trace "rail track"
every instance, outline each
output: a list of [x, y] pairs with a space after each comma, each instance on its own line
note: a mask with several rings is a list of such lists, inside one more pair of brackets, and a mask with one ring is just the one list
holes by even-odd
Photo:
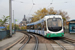
[[36, 43], [34, 50], [38, 50], [38, 43], [39, 45], [38, 39], [35, 35], [31, 34], [35, 37]]
[[65, 37], [60, 40], [64, 42], [65, 42], [74, 46], [75, 46], [75, 40]]
[[[71, 44], [69, 46], [73, 45], [74, 47], [75, 45], [72, 43], [75, 43], [75, 40], [74, 40], [64, 37], [65, 38], [60, 38], [63, 40], [58, 39], [66, 44]], [[53, 40], [56, 44], [60, 46], [61, 50], [67, 50], [69, 49], [63, 46], [65, 45], [63, 45], [57, 41], [55, 40]], [[36, 40], [38, 40], [36, 36], [35, 35], [31, 33], [32, 34], [28, 34], [34, 36], [36, 41], [36, 46], [35, 44], [34, 50], [38, 50], [38, 41]], [[53, 49], [55, 50], [54, 47]], [[49, 40], [48, 38], [47, 40]], [[65, 42], [66, 42], [67, 43], [65, 43]]]
[[[29, 42], [31, 38], [32, 35], [35, 39], [35, 45], [34, 50], [38, 50], [38, 43], [39, 45], [38, 39], [35, 35], [27, 33], [26, 34], [28, 37], [28, 39], [25, 44], [24, 44], [18, 49], [21, 50], [25, 47], [28, 42], [29, 44]], [[23, 33], [25, 33], [24, 31]]]
[[[19, 40], [6, 48], [3, 50], [16, 50], [14, 49], [19, 50], [23, 50], [24, 47], [31, 41], [32, 37], [32, 35], [35, 41], [35, 45], [33, 50], [38, 50], [38, 43], [39, 45], [38, 39], [35, 35], [27, 33], [28, 32], [23, 31], [22, 33], [26, 34]], [[16, 45], [18, 48], [15, 48]]]
[[[73, 49], [75, 48], [67, 48], [71, 46], [72, 47], [75, 46], [74, 44], [72, 43], [75, 43], [75, 40], [71, 40], [73, 39], [70, 40], [69, 38], [63, 37], [65, 38], [59, 38], [58, 40], [64, 43], [59, 43], [58, 41], [51, 39], [49, 39], [55, 42], [54, 44], [55, 44], [59, 45], [62, 49], [60, 50], [66, 50]], [[69, 41], [71, 41], [69, 42], [66, 42], [66, 40]], [[52, 48], [53, 46], [53, 50], [55, 50], [57, 49], [54, 49], [53, 45]], [[64, 46], [67, 45], [69, 46]], [[49, 40], [48, 38], [47, 40]], [[70, 42], [71, 42], [72, 42], [71, 44]], [[45, 39], [46, 39], [46, 38], [45, 37]], [[65, 45], [62, 45], [63, 44]], [[74, 46], [72, 46], [72, 45], [73, 45]]]
[[54, 41], [55, 41], [55, 43], [59, 45], [63, 50], [72, 50], [70, 49], [75, 50], [74, 46], [75, 48], [75, 40], [65, 37], [62, 38], [60, 38], [56, 40], [51, 39]]
[[55, 40], [54, 40], [56, 44], [58, 44], [63, 50], [67, 50], [65, 47]]
[[[42, 50], [42, 48], [41, 47], [44, 45], [44, 48], [47, 48], [46, 50], [48, 49], [47, 47], [49, 47], [49, 45], [47, 46], [47, 44], [50, 44], [52, 48], [52, 50], [56, 50], [53, 44], [55, 44], [56, 46], [59, 46], [59, 48], [60, 50], [68, 50], [68, 48], [64, 47], [65, 45], [63, 45], [65, 43], [65, 44], [69, 44], [68, 46], [72, 46], [72, 45], [75, 46], [73, 43], [75, 43], [75, 40], [70, 39], [65, 37], [64, 38], [60, 38], [56, 40], [51, 38], [49, 40], [48, 38], [45, 38], [43, 36], [40, 36], [32, 33], [28, 33], [24, 31], [24, 32], [21, 32], [27, 35], [23, 37], [19, 42], [19, 44], [23, 44], [20, 47], [19, 46], [17, 50], [26, 50], [25, 48], [26, 48], [26, 45], [28, 48], [31, 48], [27, 46], [29, 44], [31, 45], [32, 43], [35, 43], [35, 45], [34, 46], [32, 46], [33, 49], [30, 49], [30, 50]], [[12, 47], [9, 48], [7, 49], [8, 50], [8, 49], [14, 50], [13, 49], [11, 49]], [[60, 42], [63, 42], [63, 43], [60, 43]], [[33, 39], [33, 40], [30, 40]], [[15, 45], [12, 45], [15, 46]], [[31, 42], [31, 41], [33, 41]], [[61, 41], [59, 42], [59, 41]], [[41, 44], [41, 43], [43, 43]], [[40, 45], [38, 46], [38, 45]], [[50, 42], [49, 42], [50, 41]], [[45, 45], [44, 45], [45, 44]], [[14, 48], [14, 47], [13, 48]]]
[[[51, 39], [49, 39], [45, 38], [45, 39], [50, 40], [54, 43], [52, 44], [56, 44], [59, 45], [61, 48], [61, 50], [67, 50], [65, 47], [55, 40]], [[55, 48], [52, 46], [53, 50], [55, 50], [57, 49], [53, 49]], [[35, 33], [35, 35], [36, 35], [36, 34]], [[44, 37], [43, 36], [43, 38], [44, 38]]]
[[[24, 44], [18, 49], [21, 50], [25, 47], [25, 46], [30, 40], [30, 35], [27, 34], [28, 38], [28, 39], [25, 44]], [[24, 33], [24, 32], [23, 31], [23, 33]]]
[[[67, 41], [63, 39], [64, 40], [52, 40], [63, 49], [60, 50], [75, 50], [75, 47], [74, 49], [75, 45], [74, 44]], [[55, 50], [54, 47], [53, 49]]]

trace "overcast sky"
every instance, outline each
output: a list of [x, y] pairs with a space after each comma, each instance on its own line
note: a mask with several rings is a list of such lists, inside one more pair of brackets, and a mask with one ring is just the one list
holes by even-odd
[[[32, 17], [32, 14], [34, 14], [35, 11], [39, 10], [39, 9], [42, 9], [42, 8], [47, 8], [47, 9], [51, 7], [54, 7], [55, 10], [62, 10], [62, 11], [66, 11], [68, 14], [70, 18], [70, 21], [71, 19], [75, 19], [75, 0], [14, 0], [12, 1], [12, 10], [14, 10], [14, 17], [16, 19], [19, 21], [17, 23], [19, 23], [23, 19], [24, 13], [26, 15], [26, 18], [29, 17], [29, 16]], [[2, 18], [3, 15], [8, 16], [9, 15], [9, 0], [0, 0], [0, 18]], [[51, 6], [50, 3], [54, 3]], [[33, 2], [35, 5], [33, 5]], [[32, 8], [32, 6], [34, 7]], [[49, 5], [50, 5], [50, 6]], [[31, 9], [32, 8], [32, 9]], [[31, 10], [31, 11], [30, 11]]]

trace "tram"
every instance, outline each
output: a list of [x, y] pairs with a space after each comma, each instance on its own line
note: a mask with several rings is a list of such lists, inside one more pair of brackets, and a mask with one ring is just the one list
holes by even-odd
[[32, 23], [27, 24], [27, 32], [32, 32], [36, 34], [39, 34], [48, 38], [55, 37], [64, 37], [64, 31], [63, 24], [63, 20], [61, 15], [45, 15], [47, 16], [43, 16], [45, 17], [40, 20]]

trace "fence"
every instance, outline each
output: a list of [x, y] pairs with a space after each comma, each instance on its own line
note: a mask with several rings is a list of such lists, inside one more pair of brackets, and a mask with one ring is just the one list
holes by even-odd
[[0, 31], [0, 40], [5, 38], [7, 36], [7, 32], [5, 31]]
[[[0, 31], [0, 40], [6, 38], [6, 37], [10, 37], [10, 30], [5, 30], [7, 31]], [[13, 32], [12, 34], [14, 34]]]
[[18, 31], [27, 31], [25, 30], [15, 30]]

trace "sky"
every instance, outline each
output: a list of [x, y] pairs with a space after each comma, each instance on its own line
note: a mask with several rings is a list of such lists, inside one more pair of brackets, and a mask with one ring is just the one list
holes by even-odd
[[[14, 18], [17, 19], [17, 24], [18, 22], [19, 24], [20, 20], [21, 22], [25, 14], [26, 16], [26, 18], [32, 17], [32, 14], [36, 14], [33, 12], [35, 12], [40, 9], [44, 8], [48, 8], [47, 9], [51, 7], [54, 7], [54, 10], [59, 10], [66, 11], [68, 14], [70, 18], [70, 20], [73, 19], [75, 19], [75, 9], [74, 11], [75, 7], [75, 0], [12, 0], [12, 11], [14, 10]], [[8, 16], [9, 16], [9, 0], [0, 0], [0, 18], [1, 20], [3, 15]], [[13, 13], [12, 13], [12, 17], [13, 17]], [[51, 5], [49, 4], [52, 3]], [[34, 2], [34, 6], [33, 4]]]

